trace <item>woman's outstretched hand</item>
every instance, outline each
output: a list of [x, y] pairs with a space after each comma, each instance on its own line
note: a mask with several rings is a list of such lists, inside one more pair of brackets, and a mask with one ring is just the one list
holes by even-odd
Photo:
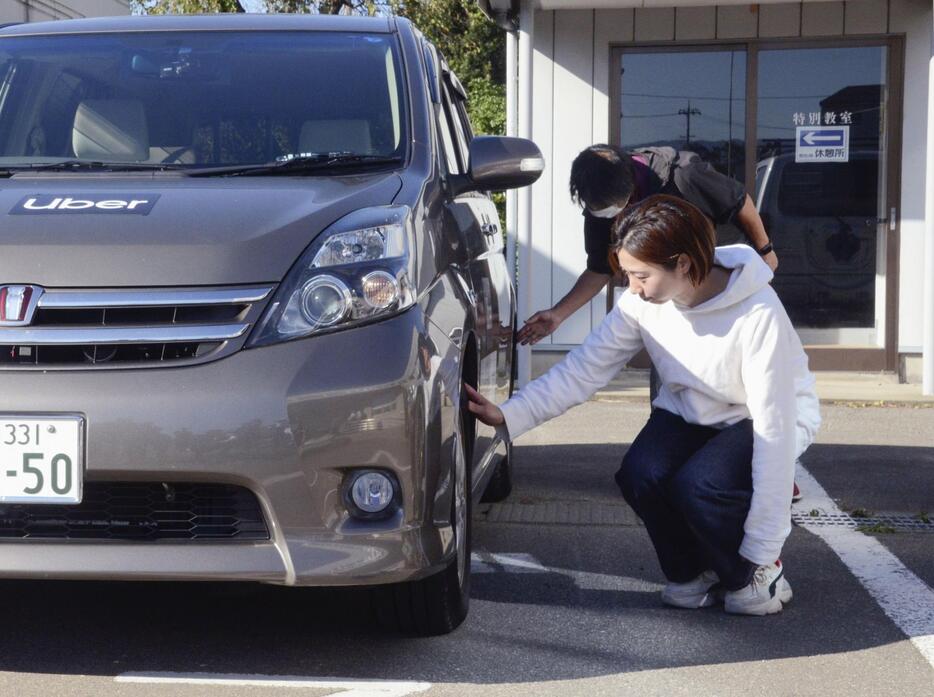
[[468, 410], [476, 416], [478, 420], [487, 425], [495, 427], [504, 424], [505, 420], [502, 412], [499, 408], [470, 386], [465, 384], [464, 386], [469, 399], [468, 404]]

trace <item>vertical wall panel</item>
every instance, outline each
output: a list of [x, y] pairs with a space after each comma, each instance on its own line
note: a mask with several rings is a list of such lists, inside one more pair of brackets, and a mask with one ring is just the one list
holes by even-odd
[[843, 33], [844, 25], [844, 2], [818, 2], [816, 3], [804, 3], [802, 9], [802, 36], [818, 36], [839, 35]]
[[[611, 97], [610, 80], [617, 78], [616, 66], [610, 66], [610, 45], [633, 41], [634, 34], [634, 11], [629, 9], [595, 11], [594, 27], [593, 142], [610, 142]], [[602, 290], [591, 303], [591, 326], [596, 326], [602, 321], [606, 313], [606, 291]]]
[[[594, 15], [592, 10], [555, 11], [554, 72], [554, 136], [552, 198], [553, 221], [552, 228], [552, 303], [557, 302], [569, 291], [586, 266], [582, 229], [583, 221], [580, 210], [569, 198], [568, 184], [571, 162], [578, 152], [593, 143], [593, 31]], [[553, 344], [576, 344], [581, 342], [590, 331], [591, 319], [588, 305], [567, 319], [553, 336]]]
[[888, 21], [888, 2], [883, 0], [847, 0], [845, 7], [845, 33], [850, 34], [885, 34]]
[[610, 116], [610, 82], [612, 71], [610, 65], [610, 44], [618, 44], [632, 41], [634, 34], [634, 13], [632, 9], [623, 9], [619, 10], [596, 10], [594, 14], [593, 64], [593, 142], [608, 142], [610, 138], [609, 120]]
[[906, 34], [905, 57], [905, 78], [903, 116], [903, 145], [901, 155], [901, 204], [899, 214], [899, 301], [898, 344], [901, 349], [921, 353], [923, 320], [920, 292], [923, 287], [923, 271], [925, 224], [925, 174], [927, 148], [931, 146], [927, 134], [927, 89], [928, 66], [931, 56], [930, 36], [932, 21], [931, 3], [920, 3], [915, 0], [890, 0], [890, 32]]
[[668, 41], [674, 39], [674, 8], [636, 8], [635, 13], [635, 41]]
[[675, 9], [675, 40], [708, 40], [716, 38], [717, 8], [710, 5], [710, 7], [680, 7]]
[[68, 0], [63, 3], [71, 8], [76, 12], [88, 17], [99, 16], [126, 15], [130, 14], [129, 2], [125, 0]]
[[[75, 18], [126, 15], [130, 14], [129, 0], [45, 0], [37, 1], [29, 0], [28, 19], [33, 22]], [[0, 22], [21, 22], [27, 20], [27, 0], [0, 0]]]
[[801, 3], [788, 3], [786, 4], [764, 4], [759, 7], [759, 38], [782, 37], [799, 37], [801, 25]]
[[[533, 122], [532, 137], [543, 153], [546, 167], [540, 179], [532, 186], [532, 197], [531, 304], [531, 311], [550, 307], [552, 302], [552, 184], [555, 166], [553, 148], [554, 133], [553, 126], [553, 70], [553, 43], [554, 11], [535, 13], [533, 57]], [[519, 317], [519, 327], [528, 317]], [[551, 339], [547, 338], [538, 345], [549, 344]]]
[[729, 6], [722, 6], [717, 8], [717, 39], [753, 38], [756, 36], [758, 25], [758, 10], [756, 5], [733, 5]]

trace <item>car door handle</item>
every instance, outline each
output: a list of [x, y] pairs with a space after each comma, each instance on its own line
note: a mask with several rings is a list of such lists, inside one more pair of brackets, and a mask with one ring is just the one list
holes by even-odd
[[485, 236], [491, 237], [498, 234], [499, 230], [498, 225], [490, 223], [485, 223], [480, 226], [481, 231]]

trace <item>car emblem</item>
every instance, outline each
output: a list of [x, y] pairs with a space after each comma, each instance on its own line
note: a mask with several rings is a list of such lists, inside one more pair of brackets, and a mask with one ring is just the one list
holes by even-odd
[[26, 326], [30, 324], [43, 291], [41, 287], [29, 285], [2, 285], [0, 289], [0, 327], [7, 326]]

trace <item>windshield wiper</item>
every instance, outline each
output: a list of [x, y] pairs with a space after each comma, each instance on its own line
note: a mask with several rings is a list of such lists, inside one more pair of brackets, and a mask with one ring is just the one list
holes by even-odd
[[46, 163], [34, 163], [19, 165], [0, 166], [0, 176], [8, 177], [18, 173], [42, 171], [159, 171], [182, 169], [184, 165], [169, 163], [164, 164], [158, 163], [113, 162], [78, 160], [65, 160], [60, 162]]
[[185, 170], [185, 174], [192, 177], [205, 176], [223, 176], [285, 174], [310, 172], [343, 167], [366, 166], [398, 163], [402, 161], [402, 157], [339, 152], [341, 153], [314, 153], [293, 157], [279, 162], [262, 164], [212, 167]]

